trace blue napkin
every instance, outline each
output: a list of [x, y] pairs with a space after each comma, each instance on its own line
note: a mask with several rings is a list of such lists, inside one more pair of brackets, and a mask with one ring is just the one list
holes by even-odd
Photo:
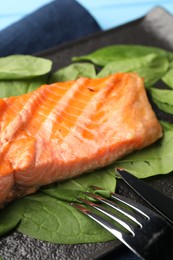
[[59, 44], [65, 43], [72, 40], [88, 35], [101, 30], [99, 26], [93, 17], [89, 14], [87, 10], [83, 8], [80, 4], [73, 0], [56, 0], [46, 5], [29, 15], [17, 22], [8, 27], [0, 32], [0, 56], [5, 56], [13, 54], [32, 54], [49, 48]]

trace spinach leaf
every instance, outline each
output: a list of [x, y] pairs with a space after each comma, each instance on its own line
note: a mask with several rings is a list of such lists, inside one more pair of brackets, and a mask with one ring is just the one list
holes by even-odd
[[56, 82], [60, 82], [70, 80], [74, 80], [80, 77], [87, 77], [92, 78], [96, 77], [95, 68], [92, 64], [88, 63], [75, 63], [73, 64], [72, 64], [59, 70], [53, 74], [50, 80], [51, 83]]
[[165, 174], [170, 173], [173, 169], [173, 148], [172, 150], [173, 144], [173, 131], [164, 131], [164, 137], [160, 140], [158, 141], [154, 144], [144, 149], [132, 153], [117, 162], [113, 165], [119, 168], [123, 168], [137, 176], [139, 178], [144, 178], [160, 174]]
[[147, 86], [151, 86], [156, 82], [164, 75], [168, 68], [169, 64], [168, 59], [164, 57], [161, 57], [155, 54], [150, 54], [145, 56], [123, 60], [115, 61], [110, 63], [103, 68], [97, 76], [102, 77], [107, 76], [116, 72], [137, 72], [140, 76], [144, 78], [145, 85]]
[[173, 124], [171, 123], [169, 123], [165, 121], [160, 121], [161, 124], [165, 130], [173, 130]]
[[47, 59], [32, 56], [28, 55], [12, 55], [6, 57], [0, 58], [0, 78], [1, 80], [16, 79], [22, 79], [31, 78], [42, 75], [46, 74], [51, 71], [52, 61]]
[[109, 46], [102, 48], [101, 48], [87, 55], [72, 58], [73, 61], [77, 61], [88, 60], [99, 66], [104, 66], [111, 62], [116, 61], [118, 62], [124, 60], [134, 58], [139, 58], [143, 56], [145, 56], [149, 54], [155, 54], [159, 56], [159, 57], [163, 57], [170, 58], [171, 54], [168, 52], [162, 49], [154, 47], [150, 47], [139, 45], [111, 45], [113, 46]]
[[47, 81], [47, 75], [43, 75], [43, 76], [36, 77], [31, 79], [17, 80], [1, 80], [0, 83], [0, 98], [3, 98], [12, 96], [16, 96], [30, 92], [34, 90], [43, 84]]
[[53, 197], [42, 194], [38, 194], [33, 196], [25, 197], [24, 200], [27, 200], [27, 206], [24, 215], [18, 228], [19, 231], [30, 236], [38, 239], [60, 244], [72, 244], [94, 242], [99, 242], [108, 241], [114, 239], [112, 235], [99, 225], [81, 213], [71, 206], [69, 202], [59, 200]]
[[173, 88], [173, 60], [172, 60], [169, 65], [169, 69], [167, 73], [162, 77], [163, 82], [167, 84], [170, 88]]
[[150, 91], [152, 98], [154, 102], [159, 108], [160, 109], [168, 113], [173, 114], [173, 90], [169, 90], [161, 89], [151, 88]]
[[17, 224], [18, 224], [22, 217], [25, 209], [25, 204], [26, 204], [24, 200], [17, 200], [8, 205], [3, 209], [0, 210], [0, 236], [5, 234], [14, 228], [15, 228]]

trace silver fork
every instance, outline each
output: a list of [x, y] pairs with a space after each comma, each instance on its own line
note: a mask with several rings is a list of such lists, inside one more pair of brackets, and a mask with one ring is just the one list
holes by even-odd
[[[137, 255], [143, 259], [173, 259], [173, 229], [171, 225], [166, 222], [163, 218], [148, 208], [120, 195], [115, 193], [111, 193], [110, 199], [107, 199], [95, 194], [84, 192], [88, 197], [94, 199], [100, 203], [96, 203], [89, 200], [80, 198], [79, 200], [87, 206], [82, 205], [78, 203], [71, 203], [73, 207], [77, 208], [81, 212], [97, 222], [110, 232], [123, 243], [131, 250]], [[96, 190], [100, 190], [100, 188], [92, 187]], [[108, 218], [112, 219], [111, 222]]]

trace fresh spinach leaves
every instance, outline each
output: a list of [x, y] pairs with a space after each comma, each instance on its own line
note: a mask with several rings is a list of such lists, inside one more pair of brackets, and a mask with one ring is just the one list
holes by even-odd
[[17, 224], [19, 224], [20, 221], [23, 215], [25, 210], [25, 206], [26, 204], [24, 200], [20, 199], [13, 202], [8, 205], [3, 209], [0, 210], [0, 236], [5, 234], [10, 231], [14, 228], [15, 228]]
[[169, 90], [161, 89], [151, 88], [150, 91], [152, 98], [154, 102], [159, 108], [160, 109], [170, 114], [173, 114], [173, 90]]
[[115, 61], [117, 62], [121, 61], [126, 60], [143, 57], [150, 54], [154, 54], [160, 57], [165, 57], [169, 59], [170, 59], [171, 55], [170, 53], [162, 49], [154, 47], [151, 47], [139, 45], [111, 45], [113, 46], [109, 46], [102, 48], [101, 48], [87, 55], [76, 57], [73, 58], [72, 61], [80, 61], [87, 60], [92, 62], [95, 64], [100, 66], [104, 66], [110, 63]]
[[18, 96], [32, 91], [44, 84], [47, 80], [47, 75], [43, 75], [43, 76], [36, 77], [31, 79], [6, 80], [0, 80], [0, 97], [3, 98], [13, 96]]
[[48, 78], [48, 74], [51, 70], [52, 65], [52, 61], [50, 60], [32, 56], [28, 55], [11, 55], [11, 56], [0, 58], [0, 98], [8, 97], [12, 96], [16, 96], [30, 92], [34, 90], [43, 84], [47, 82]]
[[152, 145], [139, 151], [136, 151], [127, 156], [120, 160], [115, 163], [116, 167], [125, 169], [126, 170], [132, 173], [138, 177], [139, 178], [144, 178], [160, 174], [165, 174], [170, 173], [173, 169], [173, 132], [172, 130], [168, 130], [164, 132], [164, 136], [163, 138]]
[[162, 120], [160, 122], [164, 129], [167, 130], [171, 130], [172, 132], [173, 128], [173, 124]]
[[114, 239], [112, 235], [97, 224], [93, 221], [86, 217], [71, 206], [69, 202], [62, 200], [55, 199], [54, 197], [43, 194], [35, 194], [37, 195], [27, 197], [23, 200], [27, 200], [27, 206], [19, 227], [18, 228], [19, 231], [28, 235], [35, 238], [55, 243], [64, 244], [89, 243], [87, 242], [101, 242], [110, 240]]
[[59, 70], [53, 74], [50, 80], [53, 84], [53, 82], [58, 82], [70, 80], [74, 80], [80, 77], [87, 77], [92, 78], [96, 77], [95, 66], [90, 63], [76, 63], [72, 64]]
[[28, 55], [13, 55], [1, 58], [0, 59], [0, 80], [25, 79], [26, 79], [35, 77], [46, 74], [51, 71], [52, 61], [50, 61], [50, 60], [32, 56]]
[[168, 59], [164, 57], [156, 55], [157, 54], [150, 54], [145, 56], [122, 60], [109, 63], [99, 72], [97, 76], [100, 77], [108, 76], [109, 75], [118, 72], [135, 72], [139, 74], [140, 76], [144, 78], [145, 85], [149, 87], [153, 85], [156, 82], [167, 72], [169, 65]]
[[162, 78], [163, 82], [167, 84], [169, 87], [173, 89], [173, 57], [172, 60], [169, 64], [169, 69]]

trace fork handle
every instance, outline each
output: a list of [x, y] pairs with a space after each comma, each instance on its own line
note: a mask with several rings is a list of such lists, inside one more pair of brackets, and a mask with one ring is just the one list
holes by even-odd
[[148, 251], [144, 249], [145, 252], [143, 256], [145, 260], [151, 260], [155, 259], [160, 260], [168, 260], [173, 259], [173, 229], [171, 226], [167, 225], [163, 227], [163, 228], [159, 235], [158, 233], [157, 239], [156, 237], [151, 238], [148, 242], [148, 243], [152, 243], [152, 240], [157, 240], [157, 242], [152, 244], [154, 245], [152, 246], [148, 246], [149, 250]]

